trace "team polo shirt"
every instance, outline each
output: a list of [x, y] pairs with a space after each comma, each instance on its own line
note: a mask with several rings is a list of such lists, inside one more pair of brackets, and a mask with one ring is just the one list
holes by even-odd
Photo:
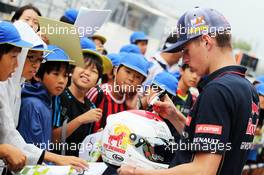
[[113, 114], [127, 110], [127, 107], [125, 101], [125, 94], [121, 100], [119, 100], [113, 97], [111, 93], [112, 89], [112, 88], [109, 83], [104, 83], [106, 84], [99, 85], [99, 89], [98, 87], [91, 88], [91, 89], [87, 94], [87, 98], [93, 102], [98, 108], [102, 109], [102, 113], [103, 112], [101, 120], [95, 123], [93, 131], [96, 132], [101, 128], [104, 128], [106, 124], [106, 118], [111, 114]]
[[259, 101], [257, 93], [253, 86], [245, 77], [246, 68], [238, 66], [228, 66], [218, 70], [211, 74], [199, 84], [200, 93], [191, 111], [186, 120], [186, 125], [182, 135], [181, 142], [177, 145], [182, 147], [177, 149], [175, 156], [170, 166], [174, 166], [192, 161], [196, 152], [204, 152], [222, 155], [222, 159], [218, 169], [218, 174], [223, 175], [237, 175], [241, 174], [244, 165], [253, 140], [255, 130], [257, 125], [259, 112]]
[[[85, 98], [84, 103], [83, 103], [76, 99], [68, 88], [64, 90], [64, 92], [58, 97], [57, 97], [53, 106], [60, 110], [54, 110], [59, 112], [58, 113], [53, 115], [53, 128], [57, 128], [62, 126], [64, 121], [67, 117], [68, 120], [67, 123], [71, 122], [74, 119], [80, 115], [94, 108], [95, 105], [88, 99]], [[80, 145], [87, 135], [91, 134], [92, 133], [93, 123], [86, 123], [88, 124], [83, 124], [74, 131], [70, 136], [66, 138], [66, 142], [68, 145], [65, 150], [65, 155], [68, 155], [79, 156], [79, 149]], [[54, 152], [60, 154], [61, 150], [61, 148], [57, 145], [56, 150], [55, 148]]]

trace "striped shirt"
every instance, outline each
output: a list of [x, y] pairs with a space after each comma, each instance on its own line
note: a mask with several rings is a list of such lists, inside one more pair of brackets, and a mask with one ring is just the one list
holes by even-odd
[[[100, 87], [95, 87], [91, 88], [89, 92], [87, 93], [86, 97], [95, 104], [98, 108], [102, 109], [103, 114], [101, 120], [95, 123], [93, 131], [96, 132], [101, 128], [104, 128], [106, 124], [106, 118], [111, 114], [113, 114], [127, 110], [127, 107], [125, 103], [125, 94], [121, 100], [116, 99], [111, 93], [112, 86], [110, 84], [106, 83], [104, 84], [98, 86]], [[102, 90], [102, 92], [101, 93], [98, 91]]]

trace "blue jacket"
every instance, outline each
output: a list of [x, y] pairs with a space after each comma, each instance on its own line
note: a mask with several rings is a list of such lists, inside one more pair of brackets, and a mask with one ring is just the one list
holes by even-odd
[[36, 83], [34, 84], [26, 83], [22, 90], [22, 99], [21, 106], [20, 110], [19, 123], [17, 128], [20, 133], [27, 143], [31, 143], [43, 149], [48, 150], [48, 145], [51, 141], [52, 129], [52, 97], [51, 97], [42, 83]]

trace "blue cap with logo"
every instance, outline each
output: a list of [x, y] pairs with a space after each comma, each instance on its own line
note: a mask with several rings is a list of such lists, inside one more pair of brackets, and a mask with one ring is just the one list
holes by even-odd
[[147, 61], [143, 55], [139, 54], [131, 53], [125, 53], [124, 51], [121, 55], [120, 65], [123, 65], [141, 74], [145, 77], [147, 77], [148, 74], [148, 70], [150, 66], [149, 62]]
[[45, 61], [54, 61], [69, 62], [74, 62], [72, 59], [71, 61], [67, 53], [62, 49], [57, 46], [53, 45], [48, 45], [47, 50], [50, 52], [48, 53], [43, 56]]
[[164, 52], [176, 52], [181, 51], [183, 47], [187, 42], [200, 36], [203, 34], [215, 33], [227, 31], [231, 31], [231, 27], [229, 23], [223, 15], [217, 11], [213, 9], [209, 8], [203, 8], [195, 7], [195, 8], [183, 14], [178, 21], [177, 26], [177, 42], [170, 47], [165, 49]]
[[120, 52], [124, 52], [131, 53], [141, 54], [140, 48], [136, 45], [134, 44], [129, 44], [122, 46], [120, 50]]
[[24, 47], [29, 48], [33, 46], [32, 44], [25, 41], [21, 39], [19, 33], [13, 24], [9, 22], [3, 21], [1, 21], [0, 24], [0, 44], [10, 44], [19, 47]]
[[152, 84], [154, 84], [158, 86], [162, 89], [167, 91], [168, 92], [172, 95], [176, 96], [176, 92], [178, 87], [178, 80], [170, 73], [166, 71], [164, 71], [162, 72], [157, 74], [154, 78], [152, 82]]
[[132, 34], [130, 37], [130, 42], [131, 44], [135, 44], [136, 41], [148, 41], [147, 35], [143, 32], [139, 31], [137, 31], [133, 33]]
[[264, 96], [264, 83], [260, 83], [262, 84], [258, 84], [256, 87], [257, 93], [260, 95]]
[[66, 10], [64, 14], [64, 15], [67, 19], [73, 23], [75, 22], [78, 15], [78, 11], [75, 9], [71, 8], [67, 10]]

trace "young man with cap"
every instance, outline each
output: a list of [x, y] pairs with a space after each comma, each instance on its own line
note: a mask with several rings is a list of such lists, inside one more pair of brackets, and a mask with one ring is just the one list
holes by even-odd
[[137, 31], [133, 33], [132, 34], [130, 37], [130, 43], [133, 44], [137, 45], [139, 47], [142, 54], [145, 55], [147, 48], [148, 43], [148, 39], [145, 33], [143, 32]]
[[212, 9], [198, 7], [185, 13], [178, 21], [179, 36], [179, 40], [165, 51], [176, 52], [183, 49], [183, 54], [184, 62], [189, 64], [190, 68], [201, 76], [208, 76], [199, 84], [200, 94], [189, 115], [186, 120], [172, 104], [172, 103], [167, 97], [164, 102], [157, 102], [154, 107], [154, 110], [164, 117], [171, 121], [182, 136], [180, 146], [184, 143], [186, 150], [177, 150], [174, 159], [171, 163], [171, 168], [164, 170], [146, 170], [129, 166], [123, 166], [119, 171], [119, 175], [130, 174], [157, 174], [161, 175], [176, 174], [185, 175], [202, 174], [211, 175], [215, 174], [226, 175], [236, 175], [241, 174], [244, 165], [253, 139], [258, 120], [259, 106], [258, 94], [252, 85], [245, 77], [245, 68], [236, 65], [235, 61], [232, 56], [230, 25], [222, 14]]
[[[31, 44], [21, 40], [20, 35], [12, 24], [8, 22], [0, 22], [0, 65], [1, 69], [0, 74], [0, 82], [5, 81], [9, 78], [11, 77], [18, 65], [18, 61], [17, 58], [20, 52], [22, 47], [31, 47]], [[1, 141], [3, 141], [2, 137], [4, 137], [4, 133], [0, 129], [0, 159], [4, 160], [6, 163], [9, 169], [13, 171], [17, 171], [23, 168], [26, 163], [27, 157], [17, 148], [16, 147], [9, 144], [5, 144]], [[3, 99], [1, 95], [0, 96], [0, 122], [0, 128], [3, 129], [4, 124], [2, 121], [2, 117], [6, 117], [3, 113], [3, 107], [2, 103], [6, 103]], [[1, 174], [1, 170], [0, 168], [0, 172]]]
[[[100, 128], [104, 128], [106, 124], [106, 119], [110, 114], [114, 114], [132, 108], [132, 106], [129, 106], [129, 99], [131, 99], [131, 96], [137, 98], [137, 92], [140, 88], [142, 83], [147, 75], [148, 68], [149, 64], [145, 59], [143, 55], [130, 53], [122, 53], [121, 58], [122, 56], [120, 63], [118, 67], [114, 73], [114, 81], [110, 84], [111, 83], [106, 83], [91, 89], [87, 94], [87, 98], [91, 100], [97, 107], [101, 108], [103, 113], [101, 121], [95, 123], [94, 132], [98, 131]], [[136, 108], [136, 104], [134, 104], [133, 108]]]

